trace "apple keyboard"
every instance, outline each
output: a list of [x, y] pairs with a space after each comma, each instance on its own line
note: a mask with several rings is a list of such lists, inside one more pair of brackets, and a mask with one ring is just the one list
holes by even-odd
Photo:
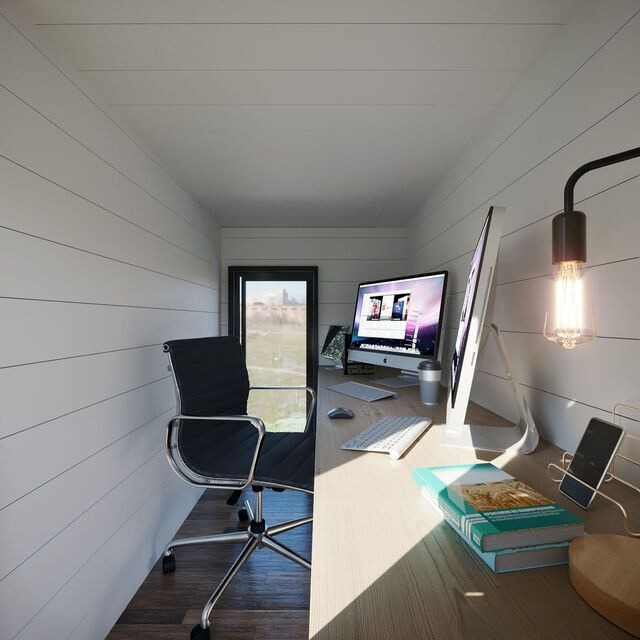
[[394, 459], [398, 459], [430, 425], [432, 421], [430, 418], [422, 416], [388, 416], [380, 419], [343, 444], [341, 448], [345, 450], [380, 452], [387, 453]]

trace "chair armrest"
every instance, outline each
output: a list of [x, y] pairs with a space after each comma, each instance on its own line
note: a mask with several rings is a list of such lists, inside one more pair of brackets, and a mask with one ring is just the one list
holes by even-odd
[[306, 386], [252, 386], [249, 390], [292, 390], [305, 391], [311, 396], [311, 403], [306, 420], [305, 431], [309, 429], [311, 419], [312, 419], [316, 406], [316, 393], [313, 388]]
[[170, 421], [181, 419], [190, 420], [221, 421], [229, 421], [248, 422], [252, 424], [262, 436], [266, 432], [266, 428], [263, 422], [259, 417], [247, 415], [238, 415], [234, 414], [215, 416], [199, 416], [176, 414]]
[[[227, 488], [232, 487], [240, 489], [244, 489], [252, 483], [263, 439], [266, 432], [265, 424], [259, 417], [247, 415], [198, 416], [177, 414], [168, 423], [165, 441], [165, 451], [171, 467], [185, 481], [196, 486], [214, 488]], [[210, 478], [196, 473], [186, 464], [182, 458], [172, 426], [176, 420], [216, 421], [229, 422], [248, 422], [258, 430], [258, 437], [246, 482], [240, 481], [220, 479], [216, 483]]]

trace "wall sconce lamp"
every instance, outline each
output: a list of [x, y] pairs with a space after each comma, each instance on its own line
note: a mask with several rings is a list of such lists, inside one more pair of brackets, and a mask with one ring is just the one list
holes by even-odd
[[574, 210], [574, 191], [577, 181], [585, 174], [593, 170], [635, 158], [640, 157], [640, 146], [626, 151], [594, 160], [583, 165], [573, 172], [565, 184], [564, 195], [564, 211], [554, 217], [552, 223], [552, 262], [557, 268], [554, 285], [554, 293], [545, 318], [544, 337], [566, 349], [571, 349], [594, 339], [596, 334], [593, 309], [584, 276], [580, 272], [579, 265], [586, 263], [586, 215], [582, 212]]

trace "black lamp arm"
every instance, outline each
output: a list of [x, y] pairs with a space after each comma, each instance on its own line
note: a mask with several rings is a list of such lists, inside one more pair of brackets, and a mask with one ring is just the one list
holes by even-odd
[[564, 211], [554, 216], [552, 223], [552, 261], [554, 265], [565, 263], [586, 263], [586, 215], [582, 212], [574, 210], [574, 191], [577, 181], [585, 174], [593, 170], [635, 158], [640, 157], [640, 146], [632, 149], [591, 161], [581, 166], [571, 174], [565, 185], [564, 194]]
[[564, 207], [565, 213], [573, 212], [574, 203], [574, 191], [577, 181], [585, 174], [593, 170], [635, 158], [640, 157], [640, 147], [636, 147], [628, 150], [588, 162], [583, 165], [573, 172], [566, 182], [564, 192]]

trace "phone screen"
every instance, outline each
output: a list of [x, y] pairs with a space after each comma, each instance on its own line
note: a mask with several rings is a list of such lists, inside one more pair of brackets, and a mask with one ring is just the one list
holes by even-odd
[[[622, 438], [623, 432], [622, 428], [611, 423], [594, 418], [592, 418], [588, 425], [569, 466], [568, 471], [595, 489], [599, 487]], [[565, 475], [560, 484], [559, 490], [584, 508], [588, 508], [596, 493], [570, 477]]]

